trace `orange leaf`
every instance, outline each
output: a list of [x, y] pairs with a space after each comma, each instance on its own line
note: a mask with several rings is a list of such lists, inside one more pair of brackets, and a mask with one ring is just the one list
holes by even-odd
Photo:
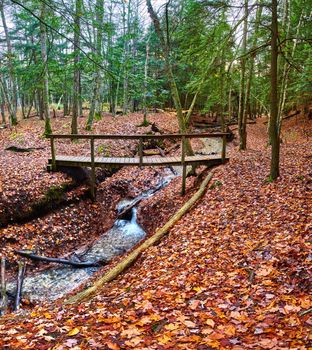
[[207, 319], [206, 322], [206, 324], [213, 328], [215, 326], [215, 322], [211, 319]]

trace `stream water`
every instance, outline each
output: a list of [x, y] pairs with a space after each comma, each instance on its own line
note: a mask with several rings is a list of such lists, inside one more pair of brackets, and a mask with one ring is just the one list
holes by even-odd
[[[33, 302], [47, 300], [55, 300], [74, 290], [86, 281], [92, 274], [98, 270], [98, 267], [80, 268], [76, 268], [65, 266], [51, 268], [31, 276], [26, 276], [23, 285], [23, 295]], [[124, 254], [145, 237], [145, 232], [137, 222], [137, 209], [135, 205], [131, 210], [131, 214], [128, 219], [117, 219], [111, 229], [106, 232], [97, 240], [83, 253], [75, 257], [82, 261], [90, 261], [95, 262], [111, 260], [115, 256]], [[133, 199], [124, 199], [118, 203], [117, 209], [119, 213], [128, 207], [144, 198], [148, 198], [168, 184], [174, 176], [170, 174], [164, 177], [156, 187], [140, 194], [139, 196]], [[15, 294], [15, 283], [8, 283], [8, 292]]]
[[[73, 252], [73, 258], [77, 258], [81, 261], [90, 261], [95, 262], [111, 260], [115, 256], [124, 254], [145, 237], [145, 232], [136, 220], [137, 206], [141, 199], [149, 197], [170, 183], [174, 175], [172, 173], [165, 175], [156, 187], [140, 194], [138, 197], [131, 199], [124, 199], [118, 203], [117, 209], [120, 214], [126, 208], [134, 204], [130, 215], [125, 219], [117, 219], [111, 229], [106, 232], [98, 239], [84, 252], [78, 255]], [[23, 285], [23, 295], [27, 297], [32, 302], [48, 300], [55, 300], [71, 292], [89, 279], [91, 275], [99, 269], [98, 267], [80, 268], [76, 268], [64, 266], [53, 267], [31, 276], [26, 275]], [[217, 139], [203, 139], [204, 147], [201, 151], [201, 154], [206, 154], [217, 153], [221, 151], [221, 141]], [[9, 293], [15, 294], [15, 283], [9, 283], [7, 287]], [[181, 167], [177, 167], [175, 170], [180, 174]]]

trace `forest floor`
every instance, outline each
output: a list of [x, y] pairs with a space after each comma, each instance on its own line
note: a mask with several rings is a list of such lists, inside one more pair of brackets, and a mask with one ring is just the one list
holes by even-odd
[[[210, 187], [200, 202], [175, 225], [161, 243], [146, 250], [134, 265], [115, 280], [107, 285], [91, 300], [78, 305], [64, 306], [62, 299], [53, 304], [48, 302], [3, 317], [0, 321], [0, 349], [76, 349], [308, 349], [312, 347], [312, 305], [311, 290], [312, 258], [311, 254], [312, 232], [312, 121], [300, 116], [286, 120], [283, 127], [281, 153], [281, 177], [275, 182], [269, 182], [270, 150], [267, 144], [265, 119], [258, 119], [256, 125], [248, 125], [248, 151], [238, 152], [236, 138], [229, 149], [230, 160], [227, 164], [217, 167]], [[35, 248], [46, 254], [57, 253], [61, 255], [88, 242], [111, 225], [116, 215], [114, 204], [130, 193], [134, 196], [143, 190], [152, 187], [161, 175], [161, 169], [124, 168], [102, 182], [99, 186], [97, 202], [82, 200], [24, 224], [10, 224], [0, 230], [1, 253], [13, 260], [13, 249]], [[0, 130], [0, 158], [2, 185], [2, 209], [13, 215], [17, 204], [26, 207], [44, 195], [50, 186], [70, 182], [69, 177], [58, 173], [47, 173], [45, 169], [50, 144], [39, 136], [43, 127], [39, 121], [29, 120], [20, 124], [14, 132]], [[165, 188], [140, 204], [138, 214], [140, 222], [149, 235], [161, 226], [194, 193], [197, 183], [194, 177], [187, 178], [187, 196], [180, 197], [181, 178], [177, 177]], [[149, 130], [135, 126], [143, 120], [141, 115], [135, 114], [128, 117], [107, 117], [96, 123], [94, 133], [143, 133]], [[100, 145], [97, 151], [117, 155], [135, 154], [135, 146], [125, 143]], [[152, 114], [149, 118], [165, 131], [172, 132], [178, 130], [173, 114]], [[3, 149], [16, 142], [27, 147], [43, 147], [30, 153], [14, 153]], [[57, 146], [62, 152], [75, 152], [79, 149], [88, 154], [89, 147], [82, 143], [72, 145], [64, 142]], [[53, 122], [53, 131], [67, 133], [70, 126], [69, 118], [55, 118]], [[96, 274], [93, 279], [104, 273], [122, 258], [118, 257]], [[71, 191], [70, 195], [79, 197], [83, 185]], [[85, 118], [80, 119], [81, 126], [85, 123]]]

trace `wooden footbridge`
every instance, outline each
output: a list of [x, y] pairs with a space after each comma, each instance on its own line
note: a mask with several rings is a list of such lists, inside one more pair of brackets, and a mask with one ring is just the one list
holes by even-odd
[[[48, 136], [51, 142], [51, 157], [48, 162], [48, 171], [58, 171], [59, 167], [87, 167], [91, 168], [91, 194], [94, 199], [95, 195], [95, 167], [108, 168], [117, 168], [125, 166], [182, 166], [182, 194], [185, 194], [186, 174], [186, 167], [189, 165], [202, 165], [211, 166], [224, 163], [229, 158], [226, 158], [226, 139], [227, 133], [205, 133], [195, 134], [185, 133], [183, 134], [170, 134], [150, 135], [146, 134], [140, 135], [107, 135], [102, 134], [94, 135], [89, 134], [85, 135], [80, 134], [70, 135], [52, 134]], [[138, 157], [96, 157], [94, 144], [96, 140], [133, 140], [138, 141]], [[143, 156], [143, 142], [152, 139], [180, 139], [182, 152], [180, 157], [170, 156], [166, 157], [154, 156]], [[185, 140], [193, 138], [222, 138], [222, 152], [218, 155], [199, 155], [187, 156], [186, 151]], [[56, 155], [55, 139], [70, 139], [74, 140], [85, 139], [90, 139], [90, 157], [78, 156]]]

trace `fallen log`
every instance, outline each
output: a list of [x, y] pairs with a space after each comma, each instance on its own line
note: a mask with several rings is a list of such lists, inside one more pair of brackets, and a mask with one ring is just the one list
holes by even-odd
[[41, 147], [31, 147], [25, 148], [17, 146], [8, 146], [10, 147], [6, 147], [5, 150], [8, 151], [16, 152], [18, 153], [31, 152], [35, 150], [41, 150], [45, 148]]
[[42, 256], [37, 255], [32, 252], [33, 251], [19, 250], [15, 250], [14, 252], [19, 255], [32, 260], [37, 261], [47, 262], [58, 263], [72, 266], [78, 268], [94, 267], [98, 267], [102, 265], [102, 263], [98, 262], [94, 262], [86, 261], [78, 262], [61, 258], [53, 258]]
[[[301, 110], [298, 110], [294, 111], [294, 112], [282, 117], [282, 120], [285, 120], [293, 117], [296, 116], [301, 113]], [[268, 124], [268, 121], [264, 121], [263, 124]]]
[[145, 197], [139, 197], [139, 198], [129, 205], [123, 208], [123, 210], [118, 213], [117, 218], [118, 219], [131, 220], [132, 214], [131, 212], [134, 207]]
[[202, 183], [200, 187], [197, 191], [170, 219], [164, 226], [157, 230], [155, 234], [143, 242], [139, 247], [134, 250], [119, 263], [109, 271], [102, 277], [95, 282], [92, 286], [81, 292], [71, 297], [65, 301], [65, 304], [75, 304], [97, 293], [97, 292], [104, 284], [109, 282], [113, 280], [129, 267], [139, 257], [142, 252], [156, 243], [161, 240], [161, 239], [169, 230], [196, 202], [198, 200], [202, 197], [213, 175], [213, 172], [210, 172], [207, 176]]
[[[143, 195], [134, 200], [134, 202], [126, 206], [118, 213], [117, 218], [118, 219], [120, 219], [131, 220], [132, 216], [132, 209], [140, 203], [143, 199], [147, 198], [147, 195]], [[149, 195], [151, 195], [153, 194], [162, 188], [164, 186], [161, 184], [157, 186], [149, 191]]]

